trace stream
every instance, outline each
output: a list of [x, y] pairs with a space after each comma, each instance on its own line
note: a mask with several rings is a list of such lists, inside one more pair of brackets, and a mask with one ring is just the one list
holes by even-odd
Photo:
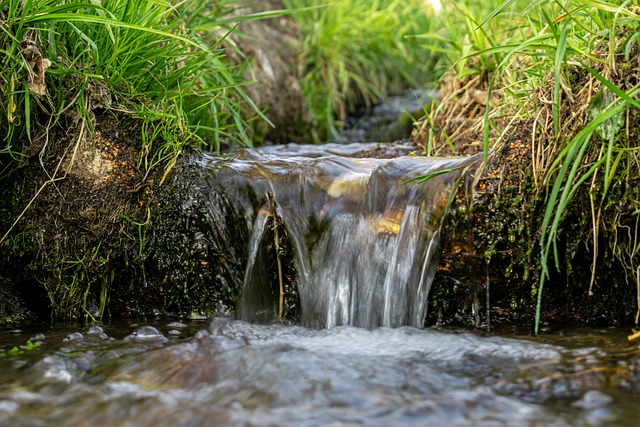
[[[430, 159], [409, 155], [412, 146], [369, 144], [290, 145], [242, 151], [228, 157], [205, 156], [199, 160], [203, 171], [202, 191], [189, 199], [183, 208], [202, 207], [207, 227], [194, 231], [193, 244], [203, 266], [214, 261], [206, 255], [215, 242], [222, 242], [228, 252], [229, 280], [238, 282], [242, 293], [236, 317], [195, 320], [156, 318], [114, 321], [89, 325], [37, 325], [20, 329], [0, 328], [0, 427], [106, 426], [470, 426], [638, 426], [640, 390], [640, 346], [627, 340], [630, 329], [546, 327], [538, 338], [526, 329], [502, 325], [490, 331], [423, 326], [431, 284], [438, 260], [440, 230], [452, 196], [481, 162], [481, 156], [452, 159]], [[284, 299], [284, 308], [301, 312], [280, 322], [274, 296], [282, 292], [281, 242], [290, 252], [290, 291]], [[434, 173], [434, 178], [418, 184], [407, 182]], [[231, 241], [236, 234], [248, 241]], [[382, 149], [388, 158], [375, 158]]]
[[[211, 321], [176, 321], [118, 322], [82, 328], [56, 327], [0, 331], [0, 426], [383, 426], [637, 426], [639, 345], [627, 343], [625, 329], [603, 329], [549, 330], [539, 339], [512, 329], [496, 335], [448, 328], [382, 327], [369, 330], [345, 325], [326, 330], [279, 324], [260, 325], [217, 317]], [[30, 339], [41, 344], [36, 348], [11, 352], [11, 347], [23, 345]]]

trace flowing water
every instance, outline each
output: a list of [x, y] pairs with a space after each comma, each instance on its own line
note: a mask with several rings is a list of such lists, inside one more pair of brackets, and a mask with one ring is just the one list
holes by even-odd
[[[283, 225], [293, 250], [297, 272], [296, 282], [300, 300], [302, 323], [307, 326], [329, 328], [340, 325], [351, 325], [369, 328], [381, 326], [423, 325], [427, 308], [427, 299], [437, 264], [442, 218], [458, 186], [481, 162], [482, 157], [439, 159], [405, 156], [389, 159], [345, 157], [351, 146], [324, 146], [318, 149], [289, 146], [264, 152], [244, 151], [232, 157], [206, 159], [204, 164], [213, 180], [212, 193], [223, 194], [232, 205], [244, 207], [244, 217], [251, 235], [240, 312], [243, 319], [254, 320], [273, 310], [270, 304], [271, 289], [265, 285], [270, 275], [267, 244], [275, 239], [270, 223], [275, 220]], [[406, 182], [428, 174], [435, 175], [424, 183]], [[213, 205], [210, 216], [216, 218], [219, 208]]]
[[[640, 393], [638, 344], [628, 345], [624, 331], [611, 329], [547, 332], [542, 340], [522, 335], [489, 336], [452, 329], [402, 327], [366, 329], [347, 326], [319, 330], [297, 326], [252, 324], [218, 318], [211, 322], [114, 324], [80, 330], [54, 328], [29, 331], [0, 330], [0, 426], [10, 426], [378, 426], [637, 426]], [[7, 354], [12, 345], [24, 345], [29, 337], [42, 343], [38, 348], [15, 355]]]
[[[205, 158], [203, 163], [209, 197], [187, 203], [202, 203], [212, 228], [225, 237], [225, 227], [245, 228], [246, 241], [228, 241], [228, 253], [246, 254], [240, 317], [255, 321], [262, 310], [274, 317], [273, 290], [266, 286], [273, 276], [273, 245], [280, 240], [275, 231], [282, 229], [292, 254], [300, 302], [302, 325], [262, 324], [218, 318], [208, 322], [119, 322], [82, 328], [54, 327], [19, 330], [0, 329], [0, 426], [374, 426], [637, 426], [640, 391], [640, 348], [627, 342], [625, 331], [611, 329], [552, 332], [537, 339], [505, 329], [500, 336], [454, 329], [422, 328], [430, 285], [437, 258], [441, 219], [458, 185], [467, 179], [480, 158], [438, 160], [404, 156], [393, 159], [352, 159], [360, 149], [376, 150], [369, 146], [324, 146], [324, 152], [289, 145], [264, 152], [245, 151], [229, 158]], [[437, 176], [421, 184], [405, 182], [435, 171]], [[198, 244], [206, 245], [209, 237], [198, 231]]]

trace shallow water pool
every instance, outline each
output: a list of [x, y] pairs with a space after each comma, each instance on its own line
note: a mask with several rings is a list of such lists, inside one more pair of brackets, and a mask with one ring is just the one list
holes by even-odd
[[[209, 322], [179, 322], [119, 323], [77, 329], [61, 328], [16, 331], [0, 330], [0, 426], [373, 426], [605, 426], [637, 426], [640, 391], [638, 344], [628, 344], [625, 329], [585, 329], [546, 333], [540, 339], [506, 330], [499, 336], [454, 329], [380, 328], [370, 330], [347, 326], [318, 330], [295, 326], [253, 324], [219, 318]], [[38, 348], [11, 350], [14, 346], [25, 346], [27, 339], [41, 343]]]

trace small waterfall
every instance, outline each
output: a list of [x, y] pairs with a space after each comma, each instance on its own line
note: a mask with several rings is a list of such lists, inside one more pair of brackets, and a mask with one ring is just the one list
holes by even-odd
[[[260, 313], [273, 312], [272, 291], [268, 288], [273, 272], [267, 249], [273, 240], [273, 216], [284, 226], [294, 254], [302, 320], [305, 325], [313, 327], [330, 327], [346, 324], [369, 328], [380, 326], [422, 325], [426, 316], [428, 296], [438, 260], [441, 223], [451, 196], [467, 166], [476, 167], [481, 161], [481, 156], [465, 158], [437, 159], [404, 156], [392, 159], [349, 158], [332, 155], [310, 157], [263, 154], [248, 150], [229, 158], [211, 159], [208, 164], [218, 184], [213, 191], [224, 192], [229, 202], [237, 204], [251, 233], [247, 262], [239, 314], [245, 320], [264, 320]], [[405, 181], [436, 172], [442, 172], [421, 183]]]
[[265, 238], [270, 220], [268, 211], [263, 209], [259, 211], [254, 223], [253, 231], [249, 245], [248, 258], [243, 285], [243, 299], [240, 303], [238, 309], [241, 318], [250, 321], [268, 320], [270, 315], [271, 307], [270, 293], [263, 282], [265, 277], [269, 274], [268, 268], [269, 264], [268, 259], [268, 239]]

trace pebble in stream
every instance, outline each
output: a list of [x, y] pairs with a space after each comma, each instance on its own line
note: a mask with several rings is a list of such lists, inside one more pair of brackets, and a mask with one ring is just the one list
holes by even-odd
[[79, 332], [72, 332], [74, 333], [69, 333], [65, 339], [64, 337], [64, 342], [76, 341], [83, 340], [84, 338], [83, 334]]
[[152, 326], [142, 326], [137, 329], [132, 333], [123, 339], [128, 342], [130, 341], [135, 342], [157, 342], [155, 343], [163, 342], [167, 342], [168, 340], [159, 330]]
[[109, 339], [108, 335], [104, 332], [103, 328], [97, 325], [93, 325], [84, 333], [87, 335], [97, 337], [101, 339]]

